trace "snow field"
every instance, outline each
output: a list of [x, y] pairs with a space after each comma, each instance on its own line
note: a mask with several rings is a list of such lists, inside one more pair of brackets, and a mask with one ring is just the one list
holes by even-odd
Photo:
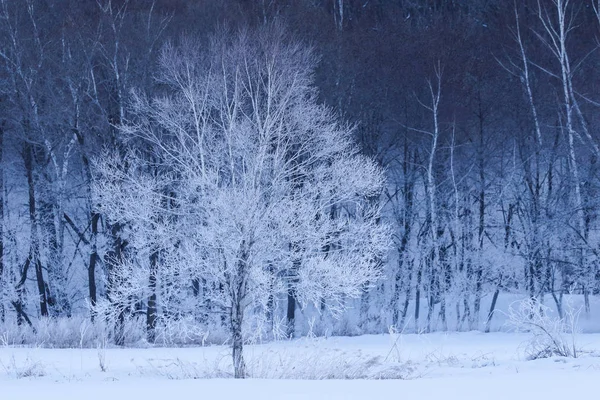
[[263, 345], [250, 345], [245, 348], [249, 374], [254, 378], [243, 381], [224, 379], [231, 377], [231, 358], [228, 346], [217, 346], [186, 348], [139, 348], [57, 349], [0, 347], [0, 375], [1, 399], [33, 399], [43, 394], [45, 399], [106, 399], [133, 398], [156, 399], [185, 397], [231, 399], [370, 399], [398, 397], [406, 398], [483, 399], [511, 399], [530, 398], [561, 399], [578, 395], [589, 397], [594, 393], [600, 373], [600, 358], [596, 352], [600, 347], [600, 334], [581, 334], [577, 336], [581, 357], [574, 359], [556, 357], [526, 362], [524, 351], [529, 335], [525, 333], [493, 333], [467, 332], [444, 334], [368, 335], [356, 337], [338, 337], [275, 342]]

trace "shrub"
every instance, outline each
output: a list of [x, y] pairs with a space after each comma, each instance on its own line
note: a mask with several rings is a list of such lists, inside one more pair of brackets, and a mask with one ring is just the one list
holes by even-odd
[[556, 356], [577, 358], [580, 351], [575, 339], [578, 331], [578, 319], [581, 310], [568, 307], [565, 312], [565, 317], [561, 318], [553, 315], [553, 310], [542, 304], [536, 297], [514, 303], [509, 307], [508, 316], [508, 323], [516, 330], [522, 332], [528, 332], [532, 335], [526, 344], [525, 353], [529, 360]]

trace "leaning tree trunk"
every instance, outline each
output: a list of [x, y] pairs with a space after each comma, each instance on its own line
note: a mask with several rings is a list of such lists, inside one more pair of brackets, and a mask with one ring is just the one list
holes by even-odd
[[491, 324], [492, 318], [494, 314], [497, 301], [500, 292], [502, 276], [501, 277], [500, 275], [498, 284], [494, 292], [491, 303], [487, 318], [486, 319], [485, 333], [489, 333], [491, 329]]

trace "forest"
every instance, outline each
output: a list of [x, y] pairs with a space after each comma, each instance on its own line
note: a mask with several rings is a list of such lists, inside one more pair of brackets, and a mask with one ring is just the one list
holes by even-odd
[[145, 342], [175, 345], [230, 341], [236, 375], [244, 376], [243, 342], [307, 335], [351, 335], [397, 331], [416, 332], [490, 330], [499, 298], [510, 295], [550, 304], [562, 317], [568, 295], [582, 296], [585, 316], [590, 314], [600, 293], [599, 176], [600, 136], [600, 1], [571, 0], [0, 0], [0, 332], [7, 342], [59, 346], [95, 345], [97, 339], [119, 346]]

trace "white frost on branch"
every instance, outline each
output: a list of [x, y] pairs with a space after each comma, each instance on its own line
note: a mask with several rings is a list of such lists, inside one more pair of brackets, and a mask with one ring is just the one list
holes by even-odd
[[124, 156], [106, 155], [97, 161], [96, 193], [105, 214], [114, 221], [125, 225], [131, 247], [145, 256], [160, 252], [161, 271], [170, 279], [189, 283], [191, 277], [202, 277], [205, 283], [203, 296], [228, 311], [233, 339], [236, 376], [243, 376], [243, 359], [235, 360], [244, 311], [250, 305], [265, 305], [269, 297], [293, 289], [301, 300], [317, 304], [325, 299], [331, 307], [339, 309], [347, 297], [357, 297], [366, 286], [379, 279], [381, 260], [389, 246], [389, 229], [380, 219], [378, 198], [384, 183], [383, 171], [370, 159], [360, 155], [353, 141], [351, 127], [338, 121], [332, 111], [318, 104], [312, 84], [315, 58], [311, 50], [292, 41], [277, 26], [263, 30], [216, 38], [206, 51], [190, 39], [164, 48], [160, 63], [159, 81], [169, 87], [162, 96], [148, 100], [135, 93], [131, 109], [135, 118], [121, 129], [127, 138], [140, 149]]

